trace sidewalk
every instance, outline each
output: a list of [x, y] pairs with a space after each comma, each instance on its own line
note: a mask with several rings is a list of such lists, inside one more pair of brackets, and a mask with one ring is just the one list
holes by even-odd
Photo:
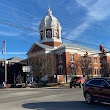
[[35, 88], [39, 88], [43, 87], [52, 88], [65, 87], [69, 87], [69, 84], [67, 83], [46, 83], [48, 84], [43, 84], [45, 85], [41, 84], [28, 86], [26, 87]]

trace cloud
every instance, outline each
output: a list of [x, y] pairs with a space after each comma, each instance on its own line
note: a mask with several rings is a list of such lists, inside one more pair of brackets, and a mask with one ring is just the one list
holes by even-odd
[[82, 33], [88, 28], [90, 23], [89, 22], [85, 22], [83, 23], [77, 27], [73, 30], [68, 33], [67, 38], [70, 37], [68, 38], [73, 38], [74, 39], [80, 35]]
[[[96, 21], [106, 20], [108, 16], [109, 18], [110, 14], [110, 10], [109, 12], [110, 8], [110, 0], [106, 0], [106, 2], [103, 0], [76, 0], [77, 2], [80, 6], [79, 8], [81, 8], [81, 7], [86, 9], [87, 10], [86, 13], [86, 19], [81, 23], [83, 24], [81, 24], [69, 32], [68, 35], [69, 38], [75, 38], [80, 36], [83, 32], [87, 30], [92, 22], [98, 22]], [[67, 9], [69, 12], [70, 14], [75, 10], [70, 8], [73, 7], [73, 4], [70, 2]]]
[[67, 33], [63, 31], [62, 34], [64, 37]]
[[6, 36], [12, 37], [15, 36], [19, 36], [20, 34], [19, 33], [9, 32], [4, 31], [0, 31], [0, 37], [1, 35]]
[[39, 33], [37, 32], [33, 32], [28, 34], [29, 36], [33, 36], [34, 37], [39, 36]]
[[90, 0], [77, 0], [77, 2], [88, 10], [88, 16], [89, 18], [92, 17], [95, 19], [93, 20], [103, 20], [107, 18], [109, 15], [110, 17], [110, 10], [109, 12], [110, 8], [110, 0], [106, 0], [106, 2], [103, 0], [95, 0], [97, 2], [94, 2], [94, 0], [91, 2]]

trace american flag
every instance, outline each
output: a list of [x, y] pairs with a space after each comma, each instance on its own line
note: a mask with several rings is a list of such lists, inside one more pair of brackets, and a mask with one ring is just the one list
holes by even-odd
[[6, 53], [5, 52], [5, 45], [6, 41], [4, 40], [2, 44], [2, 54]]

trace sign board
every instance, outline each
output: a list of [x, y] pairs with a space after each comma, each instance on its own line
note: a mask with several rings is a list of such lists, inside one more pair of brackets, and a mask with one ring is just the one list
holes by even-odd
[[23, 72], [30, 72], [30, 66], [23, 66], [22, 68]]

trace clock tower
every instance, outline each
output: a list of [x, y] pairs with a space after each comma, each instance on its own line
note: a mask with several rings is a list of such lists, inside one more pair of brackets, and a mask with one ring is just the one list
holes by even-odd
[[39, 26], [40, 39], [40, 43], [54, 47], [60, 46], [62, 44], [61, 37], [61, 33], [62, 27], [60, 25], [60, 23], [59, 23], [57, 18], [52, 15], [52, 11], [50, 10], [50, 6], [47, 13], [47, 16], [44, 17], [41, 22]]

